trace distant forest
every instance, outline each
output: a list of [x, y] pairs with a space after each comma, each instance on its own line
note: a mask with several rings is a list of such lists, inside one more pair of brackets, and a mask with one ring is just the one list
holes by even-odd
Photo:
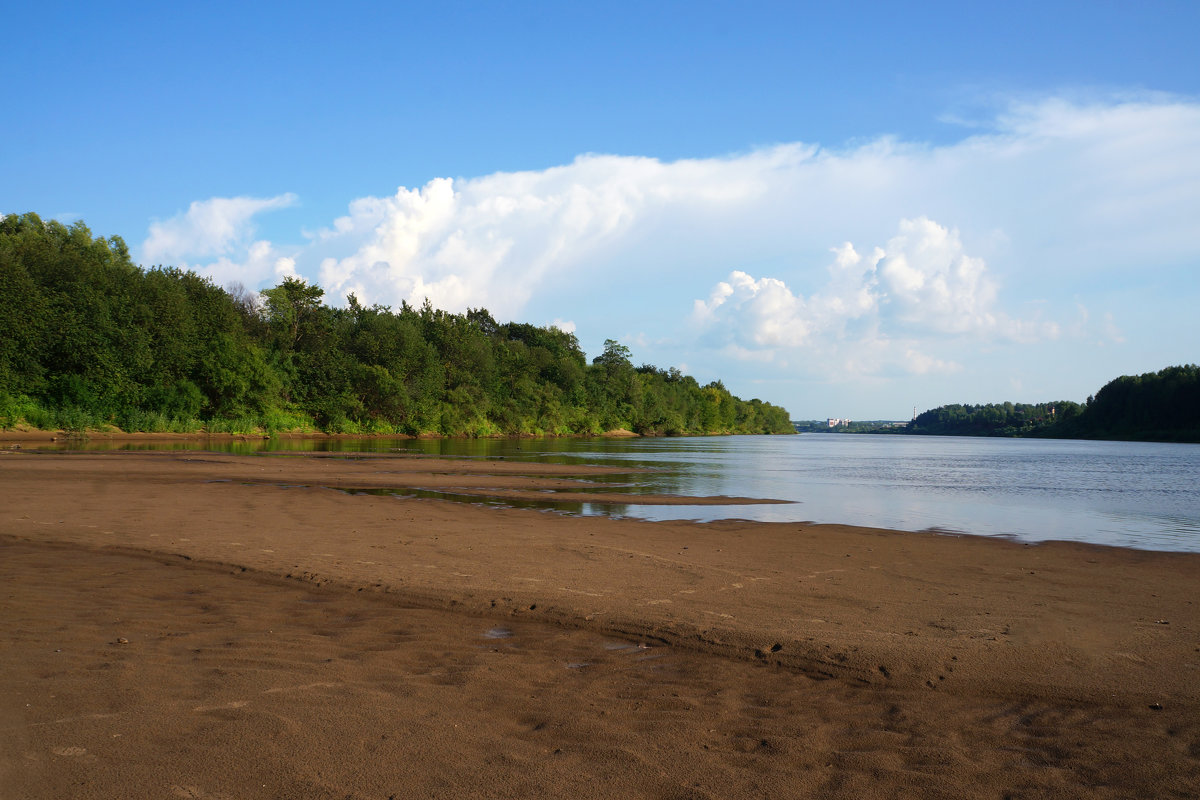
[[518, 322], [499, 323], [483, 308], [456, 315], [432, 308], [364, 306], [351, 294], [344, 309], [324, 305], [322, 288], [291, 277], [260, 294], [223, 289], [195, 273], [169, 267], [139, 268], [120, 237], [96, 238], [82, 222], [68, 226], [29, 214], [0, 218], [0, 427], [82, 430], [113, 426], [127, 431], [239, 433], [314, 430], [337, 433], [473, 436], [596, 434], [618, 428], [651, 435], [794, 432], [784, 409], [758, 400], [740, 401], [718, 381], [703, 385], [676, 370], [633, 365], [629, 349], [614, 340], [589, 364], [573, 333]]
[[921, 413], [901, 432], [918, 434], [990, 436], [1015, 436], [1193, 442], [1200, 442], [1200, 366], [1186, 365], [1169, 367], [1158, 372], [1134, 376], [1122, 376], [1108, 383], [1083, 404], [1067, 401], [1033, 404], [946, 405]]

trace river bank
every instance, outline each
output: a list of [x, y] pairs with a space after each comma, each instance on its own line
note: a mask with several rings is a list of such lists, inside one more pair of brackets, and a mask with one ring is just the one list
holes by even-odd
[[[1200, 778], [1200, 628], [1194, 596], [1200, 556], [1063, 543], [1031, 544], [805, 523], [646, 523], [334, 491], [384, 486], [531, 492], [572, 487], [620, 468], [393, 456], [235, 456], [200, 452], [65, 454], [6, 451], [0, 458], [0, 535], [6, 605], [2, 670], [15, 688], [4, 705], [2, 774], [27, 797], [75, 796], [453, 796], [711, 796], [818, 793], [822, 796], [1187, 796]], [[425, 751], [454, 754], [414, 767]], [[254, 763], [270, 765], [255, 785]]]

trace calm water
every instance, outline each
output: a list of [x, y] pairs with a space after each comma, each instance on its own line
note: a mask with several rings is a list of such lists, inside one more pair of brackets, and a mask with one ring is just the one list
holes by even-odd
[[[1071, 540], [1158, 550], [1200, 550], [1200, 445], [970, 438], [805, 434], [794, 436], [759, 436], [640, 439], [448, 440], [291, 440], [266, 443], [265, 448], [390, 451], [564, 463], [593, 463], [648, 468], [653, 472], [604, 479], [613, 488], [628, 492], [737, 496], [789, 500], [786, 505], [668, 506], [586, 504], [559, 506], [574, 513], [630, 516], [654, 520], [735, 518], [771, 521], [833, 522], [911, 530], [930, 530], [1010, 537], [1026, 541]], [[228, 449], [250, 449], [239, 443]]]

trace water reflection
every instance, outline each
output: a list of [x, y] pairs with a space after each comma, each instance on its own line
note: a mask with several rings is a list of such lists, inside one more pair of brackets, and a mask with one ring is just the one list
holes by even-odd
[[571, 501], [563, 500], [518, 498], [505, 496], [416, 488], [351, 488], [337, 487], [337, 491], [359, 496], [384, 496], [434, 499], [500, 508], [510, 508], [552, 511], [574, 515], [600, 515], [624, 517], [629, 504]]
[[[753, 515], [737, 513], [741, 509], [755, 509], [759, 504], [723, 504], [718, 506], [681, 504], [664, 506], [613, 501], [581, 501], [520, 497], [417, 488], [363, 488], [327, 487], [353, 495], [405, 497], [442, 500], [498, 508], [509, 508], [548, 511], [575, 516], [604, 516], [613, 518], [706, 521], [721, 519], [754, 519]], [[669, 508], [668, 514], [661, 515], [655, 513], [656, 508]]]

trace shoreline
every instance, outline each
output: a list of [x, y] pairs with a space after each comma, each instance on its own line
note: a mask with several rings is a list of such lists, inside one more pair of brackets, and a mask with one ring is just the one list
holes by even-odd
[[[625, 493], [599, 487], [590, 492], [569, 483], [489, 486], [453, 486], [443, 481], [436, 485], [416, 480], [411, 470], [407, 482], [395, 486], [397, 494], [456, 503], [478, 501], [507, 508], [533, 509], [557, 513], [610, 517], [630, 521], [673, 521], [703, 525], [719, 522], [814, 525], [819, 524], [951, 537], [975, 537], [1028, 545], [1077, 543], [1154, 553], [1200, 553], [1175, 543], [1116, 544], [1079, 538], [1031, 538], [1031, 533], [986, 532], [934, 525], [905, 527], [800, 516], [770, 519], [706, 514], [699, 509], [726, 506], [803, 505], [802, 501], [763, 497], [666, 495], [637, 492]], [[163, 434], [117, 433], [97, 440], [128, 445], [146, 443], [148, 447], [139, 451], [125, 447], [71, 448], [70, 444], [88, 439], [53, 437], [51, 431], [18, 431], [19, 437], [4, 438], [9, 431], [0, 431], [0, 456], [21, 451], [63, 455], [141, 452], [145, 454], [202, 452], [214, 455], [229, 454], [226, 449], [205, 450], [202, 443], [260, 442], [275, 438], [287, 441], [329, 441], [398, 440], [417, 441], [425, 437], [384, 434], [375, 435], [299, 433], [265, 437], [230, 434]], [[472, 459], [485, 464], [503, 464], [508, 456], [445, 454], [392, 449], [386, 452], [373, 450], [300, 449], [282, 448], [245, 451], [259, 457], [336, 458], [360, 460], [386, 458], [437, 460], [453, 466]], [[538, 462], [518, 460], [505, 467], [483, 467], [483, 471], [502, 471], [508, 474], [539, 473]], [[696, 506], [697, 515], [689, 517], [655, 514], [648, 509], [666, 506]], [[584, 504], [595, 506], [647, 506], [644, 515], [581, 509]], [[599, 474], [640, 474], [643, 468], [585, 466]], [[484, 440], [522, 440], [530, 438], [603, 438], [570, 436], [522, 437], [479, 437]], [[390, 483], [375, 481], [356, 487], [372, 493], [390, 487]], [[311, 478], [306, 485], [321, 489], [325, 484]], [[180, 445], [176, 450], [161, 447], [167, 441]], [[350, 485], [332, 485], [323, 488], [352, 489]], [[201, 446], [196, 451], [186, 446], [193, 443]], [[463, 437], [437, 437], [456, 441]], [[39, 443], [50, 443], [50, 447], [38, 448]], [[571, 469], [573, 476], [582, 471]]]
[[[591, 475], [642, 474], [645, 468], [586, 464], [572, 466], [542, 462], [514, 461], [496, 458], [404, 452], [292, 450], [262, 451], [247, 455], [201, 450], [115, 450], [25, 449], [20, 441], [7, 441], [0, 435], [0, 455], [29, 455], [130, 457], [134, 455], [188, 460], [189, 454], [238, 459], [263, 458], [323, 460], [420, 462], [419, 468], [388, 471], [386, 478], [372, 477], [353, 485], [338, 478], [322, 482], [320, 470], [302, 470], [304, 482], [292, 488], [325, 489], [352, 492], [356, 489], [391, 497], [441, 501], [451, 504], [466, 502], [472, 497], [499, 502], [499, 510], [535, 510], [555, 513], [555, 504], [632, 505], [660, 506], [789, 505], [796, 501], [769, 498], [720, 495], [706, 496], [622, 493], [597, 485], [590, 493], [577, 482]], [[722, 524], [813, 527], [822, 526], [909, 535], [977, 539], [1030, 547], [1063, 545], [1100, 548], [1135, 553], [1200, 555], [1200, 551], [1146, 548], [1066, 539], [1024, 540], [1018, 537], [939, 528], [889, 528], [851, 523], [798, 520], [778, 522], [733, 518], [703, 520], [685, 519], [662, 519], [594, 514], [586, 517], [632, 523], [700, 525]], [[116, 441], [258, 440], [236, 435], [195, 436], [178, 434], [178, 439], [143, 438], [140, 434], [125, 434]], [[350, 435], [296, 434], [285, 438], [320, 440], [330, 438], [405, 438], [392, 436], [362, 437]], [[215, 480], [235, 480], [273, 485], [257, 480], [253, 472], [233, 472]], [[428, 478], [428, 474], [476, 476], [469, 482]], [[540, 508], [519, 504], [524, 501], [545, 503]], [[396, 489], [394, 496], [381, 494], [388, 489]], [[503, 506], [505, 500], [517, 501], [517, 505]], [[478, 476], [497, 476], [496, 482]]]
[[[21, 426], [8, 429], [0, 429], [0, 448], [32, 442], [111, 441], [115, 442], [200, 441], [255, 441], [272, 439], [305, 440], [364, 440], [368, 439], [425, 440], [511, 439], [640, 438], [673, 438], [664, 434], [638, 433], [625, 429], [613, 429], [598, 433], [542, 434], [498, 434], [485, 436], [447, 435], [431, 433], [414, 434], [394, 433], [331, 433], [320, 431], [281, 431], [269, 433], [212, 433], [201, 431], [185, 432], [150, 432], [90, 429], [86, 431], [46, 430]], [[757, 435], [789, 436], [797, 433], [755, 434], [742, 434], [729, 432], [686, 433], [690, 437]]]
[[[554, 697], [559, 720], [575, 719], [563, 753], [583, 753], [570, 771], [545, 773], [532, 793], [595, 796], [646, 773], [627, 764], [589, 789], [568, 780], [607, 758], [590, 743], [645, 732], [628, 750], [650, 749], [653, 775], [675, 762], [694, 764], [698, 783], [754, 795], [759, 779], [803, 780], [798, 768], [836, 779], [797, 755], [814, 746], [828, 762], [897, 790], [918, 785], [932, 791], [954, 763], [956, 796], [993, 797], [1038, 760], [1005, 736], [1026, 736], [1020, 719], [1034, 718], [1059, 770], [1028, 772], [1032, 794], [1049, 792], [1063, 776], [1105, 775], [1117, 796], [1173, 796], [1162, 787], [1193, 786], [1200, 777], [1200, 556], [1073, 543], [1026, 544], [993, 538], [792, 523], [660, 522], [565, 516], [423, 499], [351, 495], [317, 486], [472, 484], [491, 490], [532, 491], [623, 469], [382, 455], [356, 459], [298, 455], [269, 459], [192, 451], [70, 453], [7, 451], [0, 458], [0, 560], [13, 614], [5, 627], [2, 671], [43, 709], [74, 680], [115, 709], [149, 708], [164, 716], [160, 737], [193, 719], [183, 711], [245, 701], [264, 712], [272, 685], [314, 685], [336, 666], [339, 686], [377, 687], [353, 702], [370, 704], [399, 690], [372, 653], [386, 653], [413, 671], [397, 698], [476, 726], [496, 723], [483, 697], [513, 697], [495, 703], [513, 715], [533, 697]], [[176, 710], [170, 693], [139, 677], [137, 703], [110, 694], [113, 667], [87, 672], [101, 661], [138, 677], [170, 664], [161, 681], [187, 680], [196, 699]], [[444, 730], [435, 735], [469, 765], [521, 748], [521, 737], [486, 742]], [[800, 726], [790, 740], [746, 711], [745, 696], [776, 696]], [[544, 643], [520, 652], [537, 662], [511, 675], [489, 660], [508, 645], [486, 638], [492, 628]], [[281, 624], [310, 649], [355, 636], [328, 666], [270, 642]], [[366, 708], [334, 710], [324, 688], [304, 692], [353, 742]], [[10, 702], [5, 724], [38, 742], [58, 729]], [[938, 748], [942, 759], [908, 765], [911, 749], [881, 733], [898, 724], [910, 741]], [[395, 637], [415, 607], [441, 645]], [[890, 741], [856, 766], [835, 755], [865, 736]], [[420, 674], [461, 681], [468, 699], [437, 693]], [[237, 796], [273, 796], [265, 790], [242, 793], [210, 771], [204, 779]], [[217, 714], [228, 726], [252, 725], [239, 706]], [[693, 731], [671, 691], [707, 720]], [[303, 748], [334, 745], [317, 721]], [[860, 732], [829, 750], [804, 738], [838, 743], [849, 718]], [[238, 651], [264, 650], [249, 672], [236, 666]], [[0, 774], [25, 762], [0, 746]], [[508, 797], [484, 781], [459, 793]], [[96, 747], [110, 734], [97, 722], [85, 724]], [[818, 695], [830, 703], [820, 721], [807, 716]], [[72, 654], [74, 669], [51, 666], [57, 650]], [[826, 796], [857, 796], [840, 784], [824, 784]], [[241, 739], [252, 761], [269, 744]], [[629, 706], [630, 680], [651, 693]], [[209, 606], [232, 621], [209, 628]], [[78, 776], [99, 769], [79, 762], [64, 774]], [[672, 794], [657, 783], [633, 796]], [[715, 751], [693, 754], [689, 742], [703, 740]], [[66, 613], [76, 585], [91, 588]], [[903, 708], [904, 723], [887, 722], [889, 708]], [[657, 723], [639, 723], [639, 709], [653, 710]], [[768, 758], [762, 740], [791, 759]], [[183, 644], [212, 639], [196, 655]], [[987, 719], [1011, 720], [1001, 735]], [[1063, 796], [1098, 796], [1096, 781], [1087, 790]], [[232, 676], [209, 682], [210, 668]]]

